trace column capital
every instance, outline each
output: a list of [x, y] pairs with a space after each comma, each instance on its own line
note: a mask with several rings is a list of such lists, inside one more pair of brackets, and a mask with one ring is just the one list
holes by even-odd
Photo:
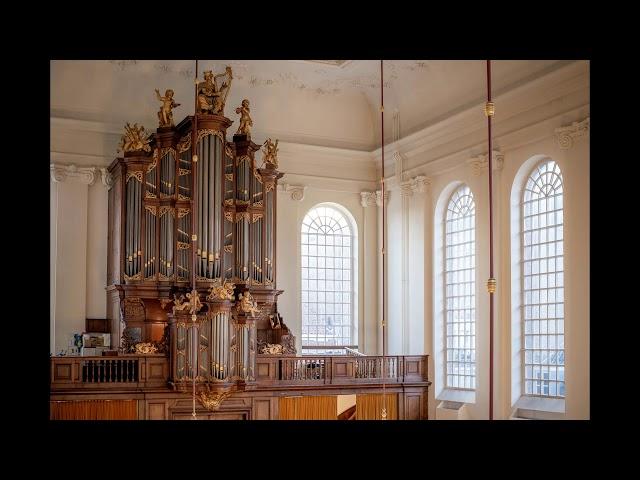
[[570, 125], [561, 127], [555, 129], [555, 135], [556, 141], [561, 149], [565, 150], [569, 149], [573, 146], [576, 139], [589, 135], [590, 127], [590, 117], [588, 117], [579, 122], [574, 122]]
[[[376, 197], [376, 204], [378, 207], [382, 207], [383, 203], [382, 192], [381, 190], [377, 190], [375, 193]], [[388, 204], [390, 193], [389, 191], [386, 191], [384, 195], [384, 204]]]
[[96, 178], [97, 167], [78, 167], [74, 164], [68, 165], [52, 164], [50, 166], [50, 170], [51, 180], [56, 183], [63, 182], [68, 180], [77, 182], [88, 185], [94, 185]]
[[278, 190], [283, 193], [288, 193], [291, 200], [301, 202], [304, 198], [305, 193], [307, 186], [303, 185], [290, 185], [286, 183], [279, 183], [278, 186]]
[[409, 197], [416, 193], [425, 193], [431, 184], [431, 179], [423, 175], [419, 175], [411, 179], [404, 181], [400, 183], [401, 193], [403, 197]]
[[[479, 176], [483, 174], [488, 171], [488, 154], [482, 154], [471, 158], [466, 161], [471, 167], [473, 171], [474, 175]], [[504, 155], [498, 150], [493, 150], [492, 155], [493, 171], [499, 171], [503, 169], [504, 161]]]

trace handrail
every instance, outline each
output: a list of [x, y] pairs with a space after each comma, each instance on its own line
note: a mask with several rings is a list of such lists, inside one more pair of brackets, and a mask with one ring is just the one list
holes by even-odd
[[356, 349], [352, 349], [348, 347], [345, 347], [345, 351], [346, 351], [348, 356], [364, 356], [366, 355], [360, 352]]

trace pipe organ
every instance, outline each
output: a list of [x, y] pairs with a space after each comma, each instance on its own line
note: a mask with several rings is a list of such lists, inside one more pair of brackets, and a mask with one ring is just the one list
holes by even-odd
[[[277, 296], [283, 292], [276, 289], [276, 188], [278, 179], [283, 175], [272, 161], [259, 166], [254, 155], [261, 147], [252, 142], [249, 134], [240, 132], [227, 142], [227, 130], [233, 123], [215, 103], [215, 113], [206, 112], [187, 117], [177, 125], [161, 125], [154, 134], [146, 137], [142, 127], [128, 127], [122, 155], [108, 167], [114, 182], [109, 192], [108, 314], [111, 321], [112, 341], [124, 352], [133, 352], [136, 343], [151, 343], [170, 356], [171, 383], [176, 389], [190, 388], [191, 382], [221, 385], [244, 385], [254, 383], [256, 358], [260, 344], [284, 342], [286, 353], [295, 353], [294, 340], [285, 324], [272, 320], [281, 318], [277, 310]], [[206, 106], [199, 94], [200, 109]], [[197, 91], [208, 92], [198, 84]], [[199, 298], [193, 298], [193, 286]]]

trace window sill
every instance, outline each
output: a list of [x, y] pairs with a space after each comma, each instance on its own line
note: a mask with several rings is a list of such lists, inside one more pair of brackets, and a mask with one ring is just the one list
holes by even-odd
[[565, 399], [547, 398], [521, 396], [513, 406], [514, 410], [513, 417], [531, 419], [563, 419], [565, 412]]
[[444, 389], [436, 398], [436, 400], [441, 401], [448, 401], [459, 402], [469, 404], [475, 404], [475, 391], [463, 390], [448, 389]]

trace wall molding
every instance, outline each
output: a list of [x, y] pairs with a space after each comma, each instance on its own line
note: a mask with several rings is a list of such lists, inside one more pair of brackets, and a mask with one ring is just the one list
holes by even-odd
[[[364, 191], [360, 193], [361, 197], [361, 205], [366, 208], [367, 207], [377, 206], [378, 207], [382, 207], [382, 193], [380, 189], [376, 191]], [[390, 191], [386, 191], [384, 198], [385, 205], [388, 206], [388, 202], [390, 197]]]
[[96, 181], [98, 173], [100, 173], [101, 179], [101, 183], [108, 188], [111, 188], [113, 183], [111, 174], [103, 167], [79, 167], [74, 164], [66, 165], [51, 163], [50, 166], [50, 174], [51, 180], [55, 183], [59, 183], [69, 181], [84, 184], [89, 186], [93, 185]]
[[566, 150], [572, 148], [576, 139], [589, 135], [590, 127], [590, 117], [588, 117], [579, 122], [574, 122], [570, 125], [561, 127], [555, 129], [555, 137], [558, 144], [561, 149]]

